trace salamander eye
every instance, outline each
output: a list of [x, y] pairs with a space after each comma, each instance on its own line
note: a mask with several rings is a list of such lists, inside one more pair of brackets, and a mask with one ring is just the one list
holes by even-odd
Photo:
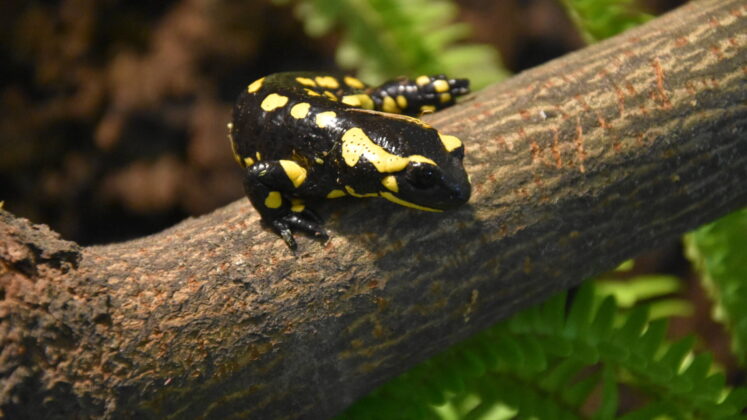
[[428, 189], [437, 185], [439, 176], [437, 172], [439, 170], [435, 166], [427, 164], [423, 164], [419, 165], [411, 165], [406, 171], [405, 177], [410, 184], [415, 188], [420, 189]]

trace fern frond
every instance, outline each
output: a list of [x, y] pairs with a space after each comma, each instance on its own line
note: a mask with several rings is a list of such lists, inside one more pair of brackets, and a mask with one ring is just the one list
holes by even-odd
[[[651, 418], [651, 414], [682, 418], [720, 418], [737, 415], [747, 407], [747, 391], [741, 388], [733, 390], [726, 387], [723, 374], [712, 372], [712, 357], [706, 353], [694, 355], [692, 337], [671, 343], [665, 340], [666, 322], [660, 319], [650, 321], [646, 307], [638, 306], [626, 312], [622, 323], [616, 321], [621, 313], [612, 296], [600, 298], [588, 284], [574, 295], [570, 304], [564, 294], [522, 312], [432, 358], [358, 402], [339, 418], [356, 420], [361, 412], [376, 418], [482, 419], [499, 409], [510, 408], [516, 417], [545, 419], [590, 417], [602, 419], [614, 418], [618, 410], [618, 389], [621, 384], [636, 388], [651, 401], [623, 418]], [[593, 413], [584, 408], [593, 391], [601, 388], [601, 399]], [[420, 417], [406, 417], [401, 409], [404, 405], [418, 411]]]
[[747, 362], [747, 209], [743, 209], [702, 227], [685, 237], [686, 253], [701, 274], [702, 283], [714, 301], [714, 318], [727, 326], [731, 332], [733, 351], [743, 365]]
[[[505, 77], [507, 72], [501, 68], [497, 51], [490, 46], [458, 43], [464, 40], [472, 30], [466, 23], [453, 23], [459, 8], [450, 0], [297, 0], [295, 9], [297, 16], [303, 21], [306, 32], [312, 36], [320, 36], [334, 29], [340, 29], [341, 39], [336, 55], [337, 64], [346, 69], [357, 68], [361, 78], [372, 83], [378, 83], [395, 76], [445, 73], [450, 75], [469, 78], [475, 90]], [[278, 4], [288, 2], [275, 0]]]

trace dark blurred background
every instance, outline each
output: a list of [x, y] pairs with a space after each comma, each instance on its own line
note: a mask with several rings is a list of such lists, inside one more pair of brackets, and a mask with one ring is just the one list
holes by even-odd
[[[335, 69], [334, 52], [339, 37], [333, 32], [321, 38], [308, 38], [290, 7], [273, 5], [269, 0], [225, 1], [182, 0], [165, 2], [98, 0], [34, 1], [4, 0], [0, 6], [0, 200], [10, 212], [50, 226], [66, 238], [84, 245], [124, 240], [159, 231], [187, 217], [203, 214], [242, 197], [240, 171], [231, 157], [225, 131], [234, 98], [245, 85], [260, 76], [278, 71]], [[473, 25], [473, 41], [495, 45], [509, 71], [518, 72], [583, 46], [583, 41], [556, 0], [460, 0], [459, 19]], [[680, 2], [651, 0], [639, 3], [648, 13], [659, 14]]]
[[[86, 245], [121, 241], [161, 231], [185, 218], [206, 213], [243, 197], [240, 168], [233, 161], [225, 134], [232, 104], [239, 91], [260, 76], [284, 70], [335, 70], [334, 53], [340, 37], [334, 31], [321, 38], [308, 38], [290, 6], [276, 6], [268, 0], [182, 0], [157, 2], [141, 0], [87, 0], [35, 1], [7, 0], [0, 2], [0, 199], [9, 212], [49, 226], [65, 238]], [[487, 43], [499, 49], [504, 66], [514, 74], [584, 46], [584, 42], [557, 0], [459, 0], [459, 20], [473, 25], [472, 42]], [[694, 317], [674, 319], [672, 335], [681, 336], [696, 330], [730, 373], [735, 371], [727, 334], [710, 318], [711, 305], [684, 258], [679, 240], [637, 258], [635, 272], [665, 272], [687, 279], [681, 295], [694, 303]], [[656, 16], [684, 2], [677, 0], [642, 0], [637, 5]], [[730, 383], [744, 382], [739, 373], [731, 373]]]

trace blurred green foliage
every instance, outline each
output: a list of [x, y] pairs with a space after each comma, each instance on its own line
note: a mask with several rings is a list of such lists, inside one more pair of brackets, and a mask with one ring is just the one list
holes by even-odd
[[733, 351], [743, 365], [747, 362], [747, 209], [743, 209], [704, 226], [686, 236], [685, 240], [687, 255], [695, 265], [700, 273], [704, 286], [709, 292], [714, 302], [714, 319], [724, 323], [731, 332]]
[[610, 37], [650, 20], [654, 17], [642, 12], [636, 8], [634, 0], [561, 0], [572, 20], [581, 33], [583, 38], [590, 44]]
[[[373, 85], [403, 74], [412, 77], [422, 74], [444, 74], [470, 79], [473, 89], [478, 89], [504, 78], [508, 73], [501, 67], [497, 51], [491, 46], [460, 42], [468, 37], [471, 30], [468, 24], [454, 22], [459, 8], [451, 1], [445, 0], [300, 0], [293, 2], [295, 11], [310, 36], [320, 36], [337, 29], [341, 37], [336, 53], [337, 64], [345, 70], [357, 69], [360, 77]], [[280, 4], [290, 3], [288, 0], [274, 0]]]
[[691, 304], [685, 299], [670, 297], [674, 294], [682, 290], [682, 281], [677, 276], [657, 274], [643, 274], [622, 280], [602, 277], [595, 280], [596, 289], [600, 294], [614, 296], [620, 308], [633, 308], [637, 306], [647, 306], [651, 319], [666, 318], [674, 316], [691, 316], [694, 312]]

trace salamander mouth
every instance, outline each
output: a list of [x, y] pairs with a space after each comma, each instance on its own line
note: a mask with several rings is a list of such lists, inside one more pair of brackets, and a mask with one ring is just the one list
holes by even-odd
[[457, 207], [467, 203], [471, 195], [471, 185], [468, 183], [463, 186], [452, 191], [449, 202], [454, 206], [452, 207]]
[[420, 210], [434, 212], [440, 212], [444, 210], [439, 208], [429, 207], [418, 204], [413, 203], [402, 199], [398, 197], [392, 193], [385, 191], [380, 193], [381, 197], [400, 205]]
[[413, 208], [428, 211], [441, 211], [454, 209], [464, 204], [469, 200], [471, 193], [471, 186], [466, 180], [466, 175], [464, 182], [452, 183], [444, 182], [426, 189], [415, 188], [411, 185], [403, 185], [398, 193], [382, 192], [380, 195], [385, 198], [396, 203]]

